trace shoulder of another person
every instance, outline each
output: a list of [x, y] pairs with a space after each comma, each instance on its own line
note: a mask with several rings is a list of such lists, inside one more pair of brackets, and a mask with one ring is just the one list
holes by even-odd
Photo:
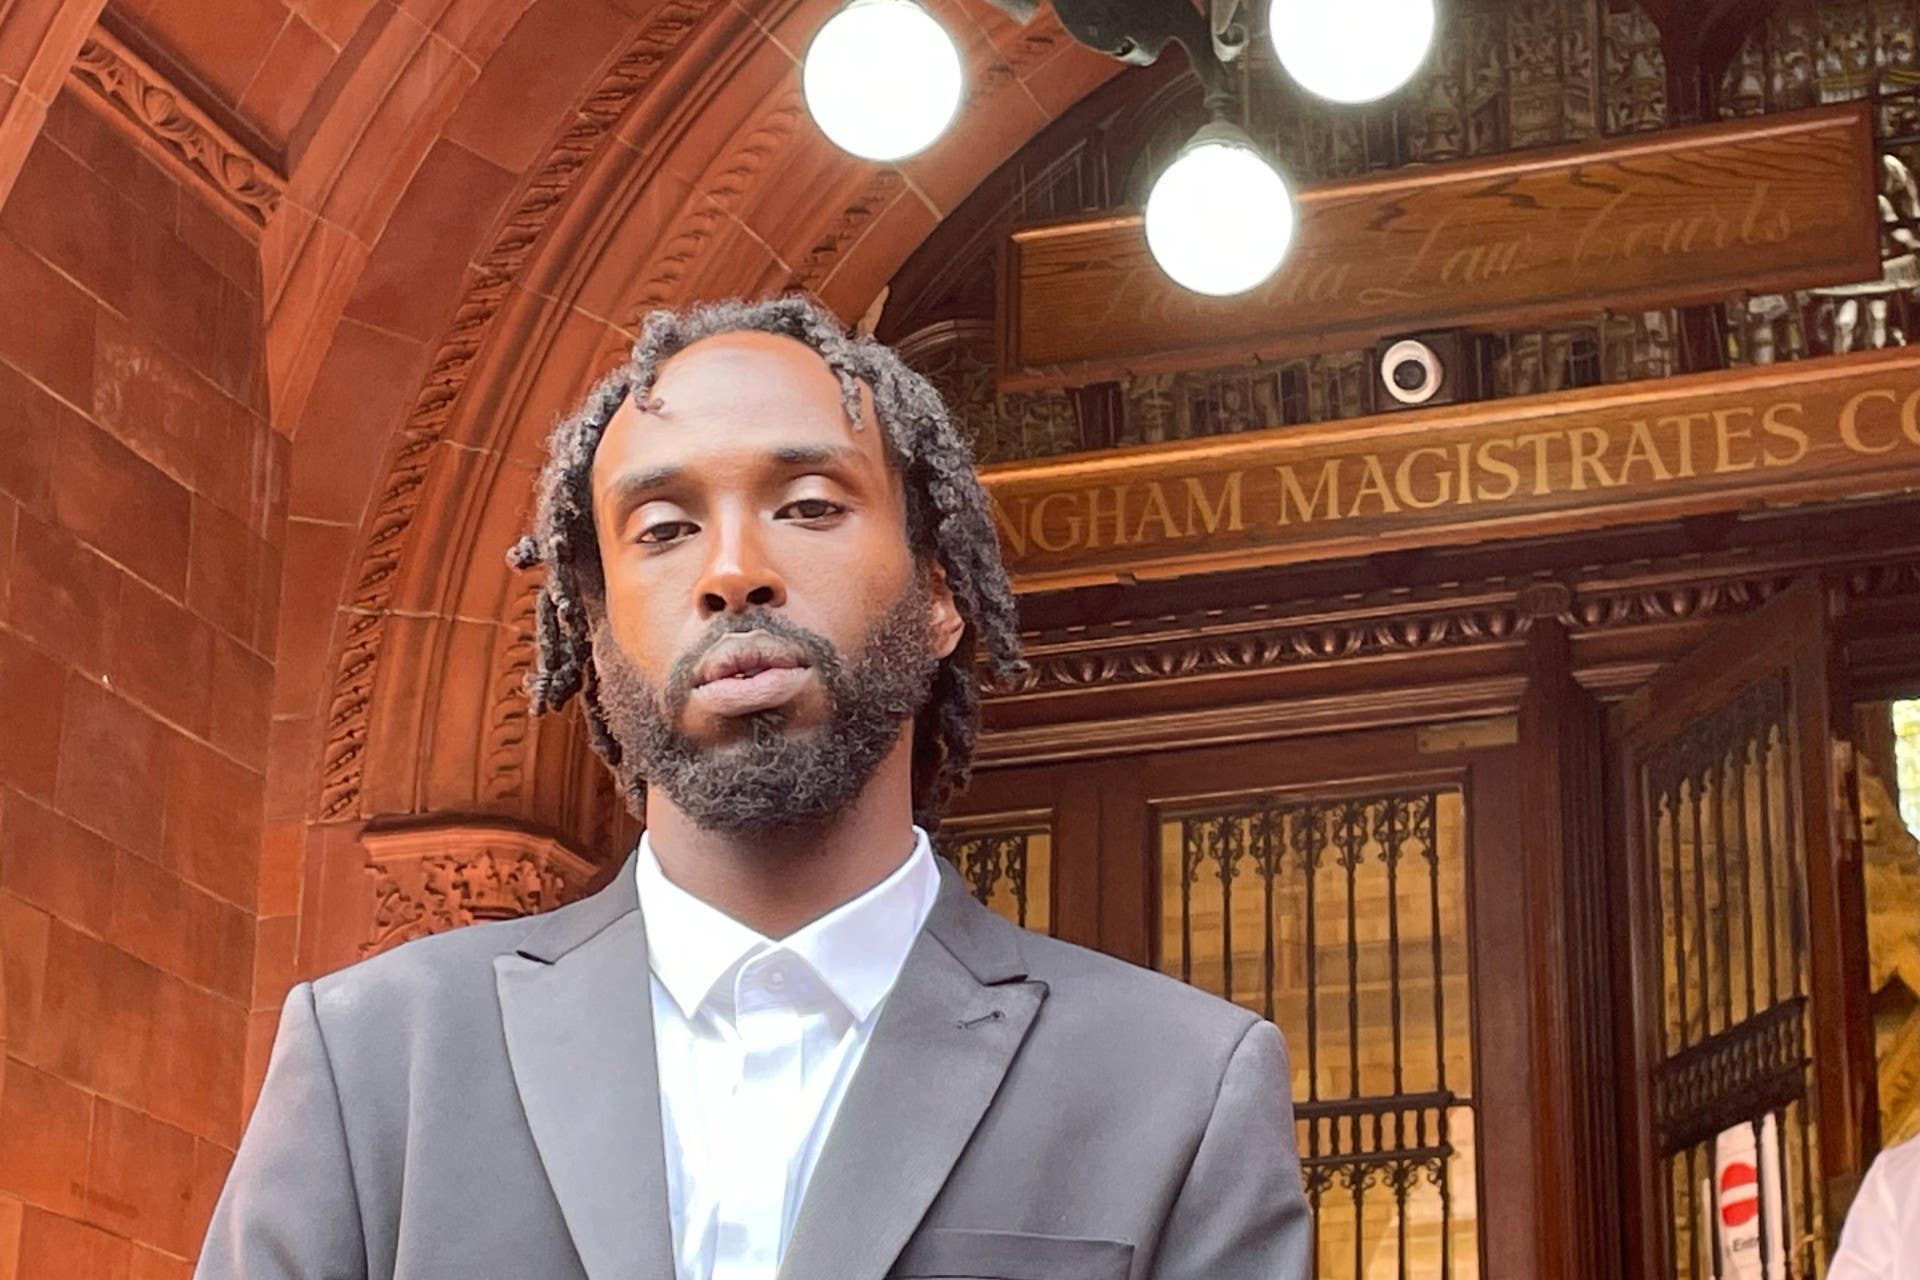
[[1886, 1199], [1902, 1208], [1908, 1215], [1920, 1221], [1920, 1135], [1915, 1135], [1881, 1151], [1870, 1167], [1867, 1180], [1877, 1185]]

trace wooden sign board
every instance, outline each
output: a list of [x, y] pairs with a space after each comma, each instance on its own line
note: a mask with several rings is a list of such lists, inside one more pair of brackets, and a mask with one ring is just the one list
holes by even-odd
[[1871, 122], [1866, 103], [1854, 103], [1799, 113], [1642, 135], [1610, 143], [1419, 168], [1310, 190], [1299, 196], [1296, 238], [1286, 261], [1263, 286], [1234, 298], [1213, 298], [1180, 288], [1152, 262], [1137, 213], [1028, 228], [1014, 233], [1003, 253], [999, 324], [999, 377], [1007, 390], [1078, 385], [1122, 376], [1365, 346], [1387, 335], [1437, 328], [1541, 324], [1627, 310], [1878, 278], [1881, 265]]
[[1920, 490], [1920, 350], [1904, 348], [1842, 356], [1127, 449], [1048, 462], [990, 467], [982, 472], [1015, 588], [1026, 591], [1358, 555], [1412, 546], [1470, 542], [1764, 505]]

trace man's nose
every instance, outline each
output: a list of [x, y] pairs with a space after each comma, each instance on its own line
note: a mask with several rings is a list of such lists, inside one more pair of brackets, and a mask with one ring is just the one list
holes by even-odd
[[781, 607], [786, 601], [785, 584], [769, 560], [761, 533], [751, 519], [722, 519], [711, 542], [712, 551], [696, 588], [702, 618], [743, 611], [751, 607]]

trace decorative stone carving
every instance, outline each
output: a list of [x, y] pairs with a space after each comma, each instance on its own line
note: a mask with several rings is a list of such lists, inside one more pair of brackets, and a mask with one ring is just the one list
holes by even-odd
[[1623, 10], [1609, 10], [1604, 14], [1603, 57], [1605, 72], [1605, 133], [1612, 135], [1662, 128], [1667, 122], [1666, 67], [1659, 29], [1637, 4]]
[[320, 814], [327, 821], [351, 815], [358, 804], [370, 698], [392, 587], [436, 444], [492, 324], [557, 207], [613, 127], [715, 7], [719, 0], [667, 0], [586, 100], [577, 117], [520, 197], [492, 246], [480, 260], [399, 438], [349, 601], [350, 617], [330, 703], [323, 754]]
[[211, 190], [228, 209], [256, 228], [264, 224], [279, 205], [285, 185], [282, 177], [189, 103], [179, 90], [102, 28], [97, 27], [82, 45], [72, 71], [72, 81], [84, 91], [80, 96], [100, 108], [107, 117], [145, 141]]
[[508, 803], [521, 797], [525, 783], [526, 761], [531, 725], [524, 682], [537, 657], [535, 608], [541, 580], [529, 574], [522, 582], [511, 607], [506, 640], [499, 647], [492, 686], [483, 766], [485, 773], [482, 795], [491, 803]]
[[1207, 634], [1113, 643], [1073, 642], [1056, 649], [1043, 643], [1029, 650], [1030, 669], [1008, 693], [1088, 688], [1206, 675], [1256, 671], [1275, 667], [1432, 650], [1513, 639], [1527, 633], [1533, 622], [1509, 597], [1506, 601], [1388, 616], [1278, 620], [1235, 633], [1210, 629]]
[[796, 284], [809, 290], [819, 290], [845, 252], [852, 247], [878, 216], [894, 202], [905, 188], [905, 180], [896, 168], [880, 168], [867, 182], [858, 196], [844, 208], [829, 233], [811, 247], [794, 269]]
[[373, 878], [375, 903], [372, 929], [360, 952], [367, 956], [419, 937], [479, 922], [515, 918], [558, 907], [588, 882], [596, 867], [553, 836], [503, 824], [432, 823], [385, 829], [369, 828], [360, 838], [370, 857], [365, 870]]
[[736, 215], [769, 161], [786, 147], [807, 116], [797, 92], [781, 96], [727, 154], [709, 166], [673, 225], [673, 235], [663, 238], [663, 246], [653, 258], [652, 272], [637, 292], [628, 319], [628, 328], [637, 331], [647, 310], [666, 305], [681, 295], [683, 280], [714, 237], [714, 230], [727, 219]]

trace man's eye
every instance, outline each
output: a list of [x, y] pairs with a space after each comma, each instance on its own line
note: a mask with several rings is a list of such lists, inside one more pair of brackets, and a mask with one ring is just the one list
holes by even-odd
[[677, 541], [696, 531], [696, 527], [692, 522], [683, 520], [658, 522], [647, 526], [641, 531], [636, 541], [646, 544], [659, 544]]
[[845, 508], [839, 504], [825, 499], [815, 498], [794, 500], [781, 509], [781, 514], [791, 513], [795, 518], [808, 521], [824, 519], [844, 512]]

